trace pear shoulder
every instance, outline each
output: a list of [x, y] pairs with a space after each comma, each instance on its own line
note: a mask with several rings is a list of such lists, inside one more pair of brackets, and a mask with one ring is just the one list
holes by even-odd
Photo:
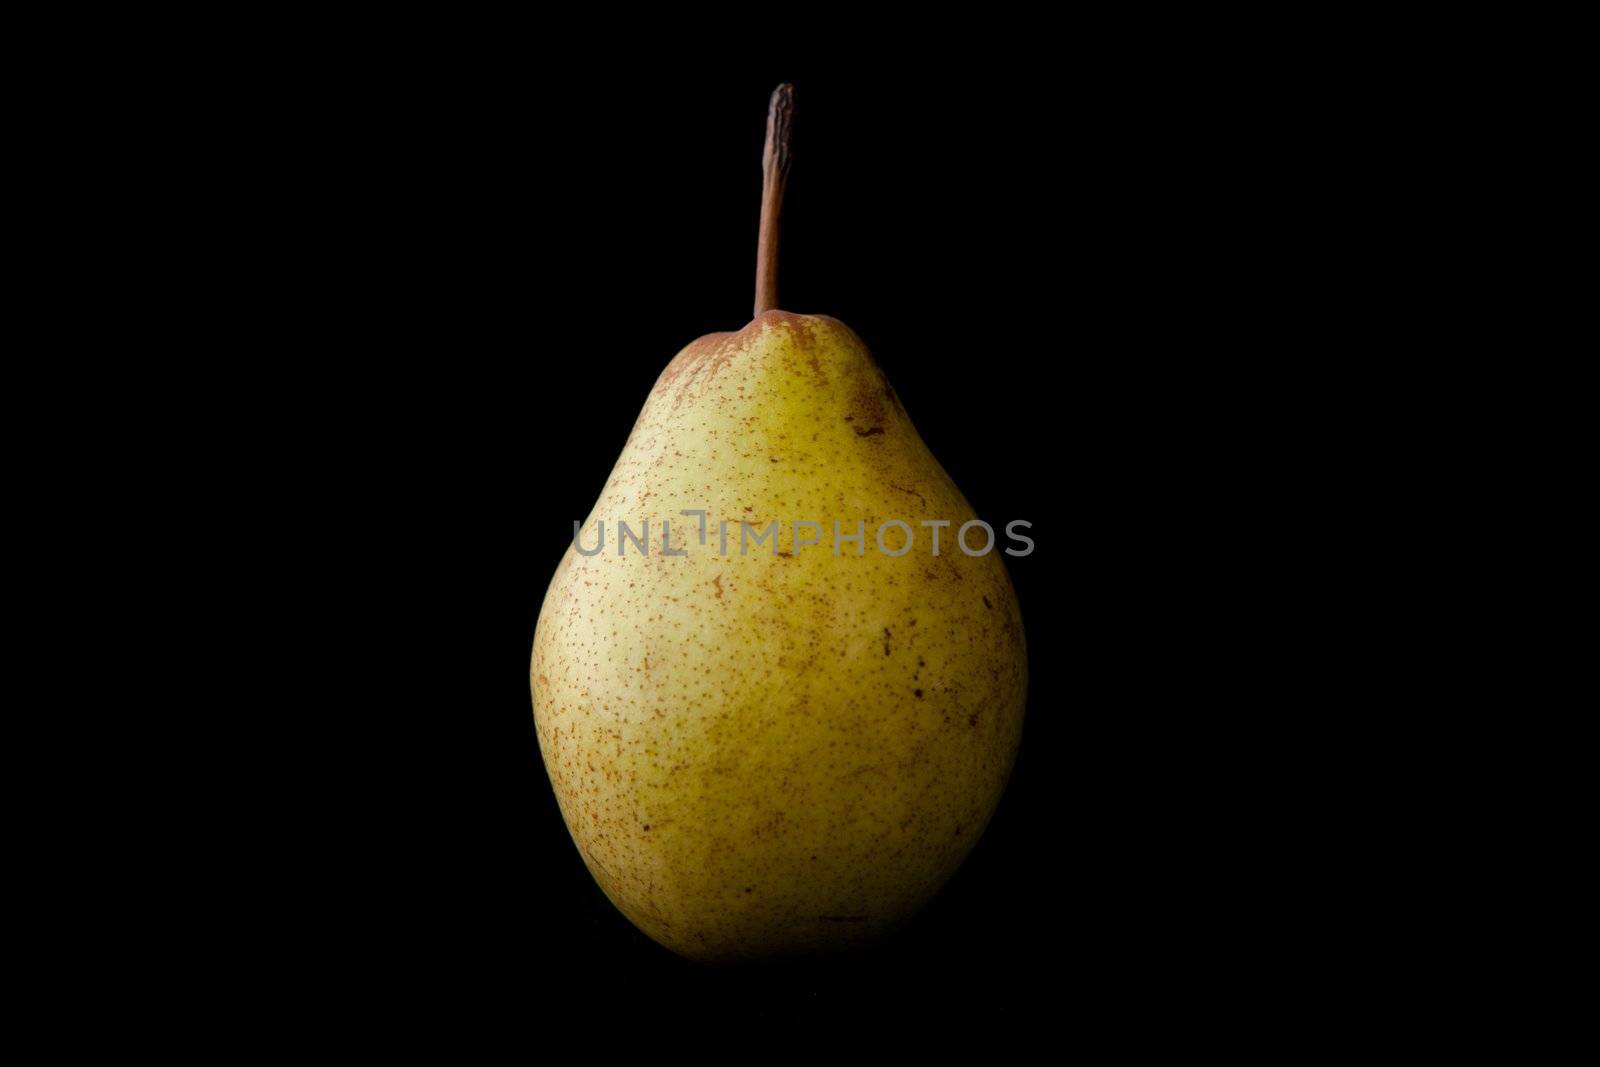
[[861, 401], [861, 436], [882, 432], [883, 402], [899, 405], [892, 386], [860, 337], [846, 324], [832, 316], [799, 314], [774, 309], [758, 315], [739, 331], [714, 332], [695, 339], [678, 352], [658, 378], [653, 394], [676, 393], [679, 401], [707, 393], [728, 368], [748, 355], [757, 370], [776, 370], [779, 363], [796, 363], [791, 369], [809, 372], [813, 385], [824, 390], [838, 384], [830, 377], [829, 370], [849, 376], [861, 375], [869, 379], [866, 389], [856, 389]]

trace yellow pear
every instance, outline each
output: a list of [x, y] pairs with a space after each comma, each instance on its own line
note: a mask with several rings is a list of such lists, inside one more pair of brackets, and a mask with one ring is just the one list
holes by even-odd
[[974, 512], [923, 442], [863, 342], [838, 320], [774, 310], [777, 220], [787, 159], [789, 87], [779, 87], [770, 117], [756, 316], [742, 331], [704, 336], [678, 353], [657, 381], [598, 501], [558, 567], [539, 614], [530, 680], [539, 745], [565, 821], [589, 870], [612, 902], [645, 933], [674, 952], [700, 960], [754, 959], [847, 947], [894, 929], [936, 893], [975, 844], [1000, 798], [1018, 747], [1025, 701], [1026, 663], [1021, 615], [992, 535], [970, 523]]

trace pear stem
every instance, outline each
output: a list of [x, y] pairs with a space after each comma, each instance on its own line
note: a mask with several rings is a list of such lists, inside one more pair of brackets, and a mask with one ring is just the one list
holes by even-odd
[[777, 87], [770, 99], [763, 159], [764, 176], [759, 229], [754, 314], [758, 316], [778, 306], [778, 256], [781, 214], [786, 180], [790, 164], [790, 139], [794, 109], [792, 84], [784, 83]]

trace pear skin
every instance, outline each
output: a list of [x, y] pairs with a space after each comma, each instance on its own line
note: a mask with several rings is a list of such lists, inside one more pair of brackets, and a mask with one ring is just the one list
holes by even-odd
[[[604, 547], [596, 556], [567, 549], [542, 603], [530, 669], [538, 742], [564, 818], [585, 864], [610, 900], [649, 937], [686, 958], [711, 961], [765, 958], [851, 947], [895, 928], [927, 902], [966, 857], [992, 816], [1013, 764], [1023, 723], [1027, 671], [1022, 620], [997, 544], [983, 557], [965, 554], [956, 533], [975, 514], [918, 434], [862, 340], [835, 318], [765, 311], [738, 333], [709, 335], [683, 349], [660, 376], [578, 540], [590, 550], [605, 523]], [[636, 533], [649, 521], [648, 555], [616, 536], [619, 519]], [[903, 556], [904, 528], [877, 529], [890, 518], [907, 523], [915, 539]], [[943, 520], [937, 556], [922, 520]], [[977, 552], [989, 536], [975, 526], [966, 541]], [[834, 524], [863, 541], [834, 542]], [[778, 540], [754, 541], [776, 520]]]

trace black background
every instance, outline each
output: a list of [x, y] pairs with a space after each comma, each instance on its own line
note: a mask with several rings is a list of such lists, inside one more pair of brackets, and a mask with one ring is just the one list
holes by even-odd
[[[18, 454], [27, 474], [81, 444], [94, 477], [58, 479], [88, 505], [82, 554], [136, 580], [54, 592], [55, 606], [94, 629], [41, 714], [127, 775], [60, 775], [22, 815], [35, 824], [80, 793], [118, 833], [113, 851], [76, 832], [48, 832], [92, 869], [60, 880], [73, 912], [56, 922], [26, 909], [65, 975], [155, 997], [134, 1024], [307, 1044], [341, 1021], [352, 1043], [437, 1034], [459, 1047], [498, 1021], [523, 1050], [598, 1049], [634, 1029], [662, 1054], [762, 1054], [837, 1019], [868, 1021], [886, 1038], [974, 1036], [1000, 1052], [1023, 1020], [1070, 1048], [1203, 1040], [1371, 1043], [1361, 1023], [1405, 1021], [1444, 969], [1472, 984], [1485, 974], [1485, 916], [1524, 923], [1491, 875], [1528, 875], [1481, 845], [1485, 826], [1523, 834], [1505, 758], [1450, 750], [1468, 713], [1506, 664], [1496, 628], [1527, 615], [1484, 599], [1482, 514], [1507, 509], [1475, 484], [1484, 471], [1519, 471], [1517, 420], [1483, 390], [1514, 386], [1539, 304], [1506, 302], [1502, 282], [1538, 257], [1506, 235], [1561, 230], [1559, 109], [1522, 105], [1519, 89], [1567, 100], [1571, 68], [1515, 31], [1394, 18], [1080, 12], [1044, 28], [997, 13], [982, 27], [898, 19], [875, 41], [857, 20], [779, 8], [780, 32], [730, 21], [731, 49], [671, 12], [667, 29], [607, 10], [605, 31], [424, 13], [171, 24], [142, 12], [28, 40], [37, 70], [19, 98], [17, 217], [45, 235], [18, 300], [50, 326], [36, 363], [66, 380], [36, 389], [20, 356], [15, 407], [64, 415]], [[1014, 777], [986, 836], [940, 897], [889, 943], [854, 957], [770, 967], [708, 968], [678, 960], [631, 929], [591, 883], [563, 827], [534, 743], [526, 668], [540, 601], [577, 518], [593, 503], [652, 381], [685, 342], [749, 317], [765, 100], [779, 80], [797, 84], [798, 113], [783, 270], [784, 307], [839, 316], [869, 342], [922, 435], [983, 517], [1031, 519], [1038, 552], [1008, 563], [1026, 623], [1032, 673], [1027, 722]], [[740, 1045], [727, 1025], [745, 1017], [786, 1024]], [[1457, 1011], [1426, 1034], [1480, 1031]]]
[[[1297, 300], [1297, 269], [1281, 244], [1326, 224], [1291, 187], [1297, 152], [1279, 134], [1287, 117], [1219, 74], [1199, 84], [1147, 68], [1108, 85], [1035, 67], [1011, 78], [861, 77], [827, 64], [543, 78], [515, 65], [458, 63], [335, 86], [267, 179], [297, 193], [259, 205], [267, 241], [305, 241], [284, 335], [311, 328], [341, 359], [306, 367], [342, 429], [325, 502], [357, 523], [332, 552], [342, 597], [321, 624], [363, 632], [360, 682], [339, 694], [359, 724], [344, 756], [362, 768], [329, 858], [359, 886], [325, 911], [374, 970], [415, 989], [601, 988], [620, 1004], [719, 998], [759, 1014], [814, 1002], [842, 1012], [902, 1002], [930, 1010], [1026, 1011], [1071, 1000], [1078, 1012], [1133, 1013], [1153, 995], [1217, 982], [1240, 964], [1293, 950], [1295, 934], [1245, 942], [1301, 874], [1269, 859], [1288, 831], [1284, 812], [1260, 801], [1262, 777], [1293, 776], [1295, 741], [1285, 739], [1265, 771], [1257, 761], [1276, 667], [1292, 654], [1274, 628], [1273, 594], [1245, 580], [1290, 518], [1259, 505], [1287, 473], [1256, 446], [1261, 425], [1294, 413], [1256, 405]], [[766, 101], [778, 80], [796, 83], [797, 113], [782, 255], [782, 307], [840, 317], [870, 345], [923, 437], [983, 518], [1031, 520], [1036, 553], [1006, 562], [1025, 616], [1031, 675], [1026, 728], [1013, 779], [989, 830], [953, 881], [916, 921], [874, 952], [776, 967], [710, 968], [679, 960], [634, 930], [592, 883], [563, 825], [533, 738], [527, 667], [540, 602], [572, 530], [592, 505], [657, 374], [687, 341], [749, 321]], [[381, 107], [362, 93], [368, 80], [386, 82]]]

